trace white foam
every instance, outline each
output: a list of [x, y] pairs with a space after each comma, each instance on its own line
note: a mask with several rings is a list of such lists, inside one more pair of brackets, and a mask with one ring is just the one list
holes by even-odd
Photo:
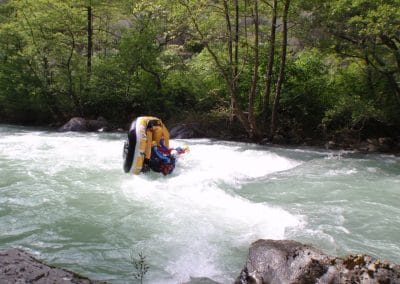
[[231, 247], [247, 247], [249, 243], [261, 238], [278, 239], [284, 239], [287, 229], [304, 225], [301, 217], [291, 214], [283, 209], [251, 201], [233, 193], [228, 189], [244, 179], [258, 178], [280, 170], [284, 170], [297, 166], [299, 162], [290, 160], [265, 151], [249, 150], [243, 151], [238, 147], [219, 145], [197, 145], [190, 145], [191, 152], [178, 160], [175, 172], [170, 176], [165, 177], [155, 174], [150, 174], [134, 176], [127, 176], [122, 183], [122, 191], [127, 199], [140, 204], [144, 207], [151, 208], [159, 214], [157, 224], [164, 224], [169, 228], [168, 235], [158, 235], [148, 242], [163, 243], [168, 243], [169, 250], [166, 254], [173, 255], [165, 269], [173, 274], [174, 279], [179, 282], [187, 281], [190, 276], [202, 276], [206, 275], [210, 277], [221, 275], [219, 263], [223, 257], [222, 252], [215, 244], [227, 243]]
[[[163, 271], [170, 273], [176, 282], [187, 281], [190, 276], [208, 276], [216, 279], [227, 269], [221, 265], [234, 247], [248, 248], [250, 243], [260, 238], [280, 239], [285, 238], [286, 231], [290, 228], [302, 225], [302, 218], [277, 207], [252, 201], [235, 194], [234, 188], [248, 180], [257, 179], [278, 171], [283, 171], [295, 167], [301, 163], [268, 151], [255, 149], [246, 145], [213, 142], [209, 140], [183, 141], [171, 141], [171, 147], [190, 145], [190, 152], [180, 157], [172, 175], [165, 177], [157, 173], [148, 173], [135, 176], [122, 173], [122, 157], [123, 137], [119, 140], [102, 139], [98, 134], [69, 134], [27, 132], [15, 135], [0, 138], [0, 155], [5, 158], [25, 165], [18, 171], [23, 171], [33, 179], [40, 178], [39, 183], [57, 182], [56, 189], [64, 186], [88, 188], [92, 190], [110, 191], [129, 204], [139, 204], [144, 211], [154, 214], [148, 218], [144, 215], [137, 216], [146, 220], [145, 247], [160, 250], [157, 254], [164, 256], [159, 265]], [[93, 179], [101, 179], [98, 184]], [[133, 235], [133, 241], [139, 242]], [[61, 193], [54, 191], [55, 196]], [[227, 282], [227, 278], [220, 281]], [[128, 243], [131, 239], [123, 241]]]
[[356, 168], [348, 169], [345, 168], [343, 169], [330, 170], [326, 172], [325, 176], [336, 176], [351, 175], [356, 174], [358, 172]]
[[235, 184], [239, 180], [257, 178], [265, 176], [275, 172], [291, 169], [299, 165], [300, 162], [283, 157], [271, 152], [263, 150], [243, 150], [239, 147], [227, 146], [215, 143], [214, 145], [205, 144], [201, 145], [191, 145], [191, 151], [183, 161], [179, 161], [178, 171], [185, 171], [186, 177], [193, 181], [215, 180], [223, 181], [228, 183]]
[[68, 170], [68, 167], [79, 165], [80, 168], [87, 169], [94, 169], [109, 170], [121, 165], [120, 164], [122, 152], [121, 147], [122, 141], [110, 141], [98, 139], [88, 139], [88, 137], [78, 134], [73, 135], [69, 134], [65, 136], [57, 135], [39, 135], [36, 133], [28, 133], [22, 135], [6, 137], [2, 139], [1, 143], [7, 146], [1, 154], [10, 159], [24, 161], [32, 169], [46, 171], [48, 175], [53, 175], [61, 171]]
[[[190, 145], [191, 151], [178, 160], [176, 169], [172, 176], [164, 177], [154, 174], [148, 175], [128, 176], [124, 181], [122, 187], [125, 195], [129, 198], [156, 208], [163, 213], [165, 218], [169, 218], [168, 222], [174, 222], [179, 219], [189, 222], [200, 219], [224, 230], [236, 230], [235, 237], [247, 234], [248, 239], [260, 237], [283, 238], [286, 227], [299, 225], [299, 220], [294, 216], [279, 208], [274, 208], [262, 203], [255, 203], [227, 191], [235, 180], [261, 177], [277, 171], [289, 169], [300, 163], [265, 151], [248, 150], [242, 151], [238, 147], [226, 146], [218, 145]], [[221, 184], [217, 181], [223, 181], [227, 184]], [[204, 159], [207, 155], [208, 159]]]

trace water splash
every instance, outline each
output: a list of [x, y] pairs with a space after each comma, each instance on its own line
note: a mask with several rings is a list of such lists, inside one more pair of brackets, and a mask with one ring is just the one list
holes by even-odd
[[144, 253], [151, 266], [147, 278], [151, 283], [174, 283], [187, 281], [191, 277], [206, 276], [223, 283], [231, 282], [243, 266], [250, 243], [260, 238], [282, 239], [290, 238], [313, 244], [329, 253], [339, 254], [359, 252], [372, 254], [394, 260], [400, 255], [398, 238], [400, 225], [398, 215], [400, 158], [386, 155], [358, 156], [323, 150], [270, 148], [248, 144], [201, 139], [171, 141], [172, 146], [190, 145], [191, 152], [179, 159], [174, 173], [167, 177], [154, 173], [136, 176], [122, 173], [122, 147], [125, 135], [104, 133], [98, 134], [56, 133], [0, 125], [0, 227], [5, 229], [0, 242], [2, 248], [16, 246], [31, 250], [46, 261], [81, 273], [95, 279], [107, 280], [111, 283], [126, 283], [133, 279], [129, 251]]

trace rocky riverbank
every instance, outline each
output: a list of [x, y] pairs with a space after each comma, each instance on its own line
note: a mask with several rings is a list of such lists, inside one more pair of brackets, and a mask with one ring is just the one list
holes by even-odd
[[100, 284], [106, 282], [94, 281], [70, 271], [48, 265], [44, 263], [25, 251], [18, 249], [9, 249], [0, 252], [0, 284], [25, 284], [29, 283], [36, 284], [45, 284], [49, 283], [56, 284], [66, 284], [70, 283], [79, 284]]
[[400, 266], [388, 262], [384, 262], [367, 255], [350, 255], [343, 258], [328, 255], [311, 246], [294, 241], [288, 240], [258, 240], [251, 245], [247, 261], [245, 266], [235, 283], [237, 284], [254, 283], [275, 283], [279, 284], [290, 283], [333, 283], [331, 284], [350, 283], [370, 284], [377, 283], [400, 283]]
[[[362, 153], [379, 153], [400, 154], [400, 140], [389, 137], [368, 138], [364, 140], [360, 140], [349, 137], [338, 139], [329, 140], [305, 138], [305, 139], [298, 138], [294, 140], [278, 134], [271, 138], [266, 138], [259, 142], [260, 144], [273, 146], [275, 145], [292, 147], [311, 146], [334, 150], [353, 150]], [[248, 140], [246, 134], [238, 130], [234, 130], [227, 128], [221, 129], [222, 125], [217, 123], [209, 125], [204, 125], [200, 123], [181, 123], [172, 127], [170, 132], [172, 138], [179, 138], [183, 139], [194, 138], [211, 138], [225, 140], [245, 142], [254, 142]]]
[[[361, 153], [379, 153], [400, 154], [400, 137], [396, 137], [373, 135], [366, 138], [356, 137], [357, 135], [351, 132], [341, 132], [340, 134], [327, 137], [305, 137], [303, 132], [295, 129], [286, 129], [281, 131], [272, 137], [265, 138], [257, 142], [264, 145], [295, 146], [310, 146], [319, 147], [336, 150], [344, 149], [357, 151]], [[167, 122], [170, 132], [172, 138], [188, 139], [193, 138], [210, 138], [222, 140], [245, 142], [255, 142], [249, 140], [246, 133], [237, 121], [231, 123], [225, 118], [211, 118], [209, 119], [199, 119], [198, 121], [174, 122]], [[115, 126], [102, 117], [95, 119], [87, 119], [79, 117], [73, 117], [57, 130], [61, 132], [70, 131], [86, 132], [99, 131], [126, 132], [128, 126]]]
[[[242, 271], [238, 275], [235, 284], [265, 283], [278, 284], [295, 283], [300, 284], [323, 283], [337, 284], [346, 283], [373, 284], [383, 283], [394, 284], [400, 283], [400, 266], [389, 262], [379, 260], [367, 255], [350, 255], [342, 258], [328, 255], [312, 246], [289, 240], [258, 240], [251, 245], [246, 263]], [[0, 283], [4, 284], [25, 283], [37, 284], [41, 283], [64, 284], [70, 283], [81, 284], [100, 284], [105, 282], [91, 280], [73, 272], [45, 264], [28, 253], [18, 249], [11, 249], [0, 252]], [[200, 283], [205, 284], [214, 284], [219, 283], [209, 278], [191, 278], [186, 284]]]

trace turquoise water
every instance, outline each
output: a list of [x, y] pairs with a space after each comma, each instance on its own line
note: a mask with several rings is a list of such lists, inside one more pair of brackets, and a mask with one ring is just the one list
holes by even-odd
[[95, 134], [59, 133], [20, 127], [1, 125], [0, 133], [0, 249], [16, 247], [25, 249], [46, 262], [72, 270], [94, 279], [117, 283], [133, 283], [135, 271], [132, 259], [142, 252], [149, 267], [144, 283], [181, 283], [193, 277], [208, 277], [223, 283], [231, 283], [245, 263], [249, 245], [260, 238], [279, 239], [292, 239], [311, 244], [327, 253], [342, 256], [346, 254], [365, 253], [400, 264], [400, 158], [388, 155], [359, 155], [351, 152], [329, 151], [306, 148], [289, 149], [204, 139], [171, 141], [172, 146], [189, 145], [191, 152], [180, 157], [173, 175], [166, 177], [153, 173], [136, 176], [122, 173], [122, 150], [125, 134], [99, 133]]

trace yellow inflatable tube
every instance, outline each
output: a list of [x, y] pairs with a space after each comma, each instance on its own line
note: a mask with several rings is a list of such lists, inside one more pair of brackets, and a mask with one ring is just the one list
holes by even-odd
[[169, 134], [168, 130], [159, 118], [150, 116], [141, 116], [132, 122], [128, 135], [128, 139], [124, 146], [124, 172], [131, 172], [134, 174], [138, 174], [142, 171], [144, 159], [150, 159], [151, 155], [151, 148], [154, 141], [159, 146], [162, 139], [166, 147], [169, 148]]

